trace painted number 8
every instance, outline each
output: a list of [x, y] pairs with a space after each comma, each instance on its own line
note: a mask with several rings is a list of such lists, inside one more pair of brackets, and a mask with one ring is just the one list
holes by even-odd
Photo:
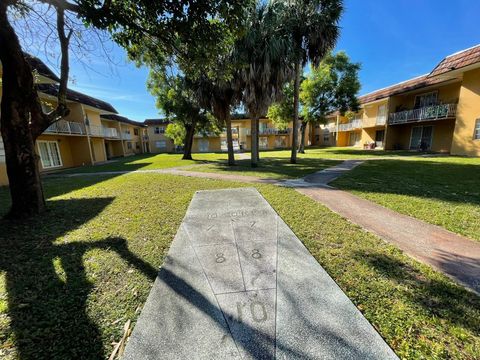
[[262, 256], [259, 250], [257, 249], [253, 249], [251, 256], [255, 259], [258, 259], [262, 257]]
[[218, 253], [215, 255], [216, 259], [216, 263], [222, 263], [226, 261], [226, 258], [225, 258], [223, 253]]

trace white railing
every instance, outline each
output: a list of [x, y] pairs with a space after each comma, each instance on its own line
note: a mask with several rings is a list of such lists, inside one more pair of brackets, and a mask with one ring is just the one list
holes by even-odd
[[339, 124], [338, 127], [338, 131], [350, 131], [356, 129], [361, 129], [362, 127], [362, 120], [360, 119], [356, 119], [344, 124]]
[[104, 133], [103, 128], [102, 126], [90, 125], [88, 127], [88, 131], [89, 135], [97, 137], [104, 137]]
[[67, 134], [82, 135], [86, 135], [86, 132], [84, 124], [76, 122], [72, 122], [61, 119], [54, 123], [49, 126], [44, 132], [45, 133]]
[[125, 140], [132, 140], [132, 135], [129, 133], [124, 133], [126, 132], [122, 133], [122, 139]]
[[[264, 129], [259, 129], [259, 135], [287, 135], [289, 134], [291, 130], [290, 128], [281, 130], [282, 129], [272, 128], [262, 128]], [[246, 132], [247, 135], [251, 135], [251, 129], [247, 129]]]
[[449, 118], [455, 117], [456, 115], [457, 104], [443, 104], [439, 105], [430, 106], [411, 110], [408, 110], [390, 114], [389, 117], [389, 124], [398, 124], [412, 122], [433, 120]]
[[387, 120], [387, 115], [378, 115], [376, 119], [376, 125], [385, 125]]
[[116, 128], [112, 128], [104, 127], [103, 129], [103, 133], [105, 137], [110, 138], [119, 138], [119, 134], [117, 129]]

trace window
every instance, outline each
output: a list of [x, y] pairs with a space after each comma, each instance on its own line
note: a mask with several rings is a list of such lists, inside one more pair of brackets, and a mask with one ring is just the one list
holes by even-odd
[[284, 136], [277, 136], [275, 139], [275, 147], [280, 148], [286, 148], [287, 146], [287, 138]]
[[381, 105], [379, 105], [377, 111], [377, 115], [376, 124], [378, 125], [382, 125], [386, 123], [387, 108], [385, 103]]
[[139, 134], [139, 130], [140, 129], [136, 128], [134, 130], [134, 135], [138, 136]]
[[330, 134], [327, 132], [323, 134], [323, 141], [324, 143], [328, 143], [330, 140]]
[[199, 151], [200, 152], [208, 152], [209, 150], [209, 141], [206, 139], [199, 139], [198, 145]]
[[480, 138], [480, 118], [476, 120], [475, 125], [474, 138], [475, 140], [479, 140]]
[[135, 142], [135, 147], [136, 149], [140, 149], [139, 143], [137, 142]]
[[162, 141], [156, 141], [155, 144], [156, 148], [163, 149], [167, 148], [166, 147], [166, 141], [164, 140], [160, 140]]
[[155, 127], [154, 132], [156, 134], [164, 134], [165, 132], [165, 127], [161, 126], [162, 127]]
[[59, 167], [63, 166], [60, 154], [58, 143], [55, 141], [38, 141], [38, 147], [41, 160], [42, 166], [45, 169]]
[[259, 148], [262, 149], [268, 149], [268, 137], [260, 137], [259, 140]]
[[127, 142], [127, 149], [131, 150], [132, 148], [132, 143], [131, 142]]
[[415, 104], [414, 108], [416, 109], [424, 107], [432, 106], [433, 105], [437, 105], [437, 98], [438, 92], [434, 91], [436, 92], [431, 92], [415, 96]]

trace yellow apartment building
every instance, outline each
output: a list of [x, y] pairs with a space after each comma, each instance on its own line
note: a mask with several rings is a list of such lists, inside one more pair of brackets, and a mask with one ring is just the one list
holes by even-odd
[[[36, 142], [36, 150], [40, 160], [39, 164], [41, 172], [47, 172], [61, 169], [102, 163], [112, 158], [137, 153], [143, 152], [143, 136], [144, 126], [126, 118], [116, 115], [117, 111], [109, 104], [103, 101], [75, 91], [67, 90], [67, 105], [70, 111], [68, 115], [48, 127]], [[38, 92], [45, 111], [53, 109], [57, 105], [58, 78], [49, 68], [38, 59], [33, 57], [28, 57], [30, 63], [34, 70]], [[3, 143], [0, 136], [0, 186], [8, 184]]]
[[[264, 150], [285, 149], [291, 147], [292, 137], [292, 124], [286, 129], [280, 129], [276, 128], [272, 121], [266, 118], [261, 118], [259, 126], [259, 146], [260, 150]], [[151, 152], [171, 152], [175, 150], [173, 142], [163, 134], [169, 121], [160, 119], [148, 119], [143, 123], [147, 126]], [[232, 128], [233, 146], [235, 151], [251, 151], [251, 121], [247, 116], [240, 114], [236, 114], [232, 116]], [[227, 145], [226, 132], [224, 131], [218, 135], [213, 133], [203, 134], [198, 133], [194, 137], [192, 148], [192, 152], [196, 153], [213, 152], [227, 152]], [[310, 129], [307, 127], [306, 136], [306, 146], [311, 145], [311, 140]]]
[[480, 156], [480, 44], [446, 57], [428, 74], [396, 84], [360, 97], [361, 109], [354, 117], [349, 119], [337, 113], [329, 115], [326, 124], [315, 127], [313, 144], [325, 146], [352, 146], [362, 148], [383, 148], [389, 150], [424, 150], [449, 153], [456, 155]]
[[146, 119], [143, 123], [146, 129], [146, 135], [148, 138], [148, 142], [149, 152], [154, 153], [169, 153], [175, 151], [175, 146], [173, 140], [165, 136], [165, 132], [167, 127], [170, 122], [165, 119]]

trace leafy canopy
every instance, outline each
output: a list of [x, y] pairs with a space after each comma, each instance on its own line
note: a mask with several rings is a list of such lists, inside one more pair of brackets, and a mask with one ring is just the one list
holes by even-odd
[[360, 64], [351, 62], [348, 56], [345, 52], [340, 52], [336, 54], [329, 53], [318, 67], [311, 67], [310, 73], [301, 85], [300, 99], [303, 105], [302, 113], [305, 122], [313, 122], [324, 121], [326, 116], [331, 113], [338, 110], [342, 115], [349, 111], [357, 112], [359, 108], [359, 104], [357, 96], [361, 86], [358, 77], [358, 73], [360, 69]]

